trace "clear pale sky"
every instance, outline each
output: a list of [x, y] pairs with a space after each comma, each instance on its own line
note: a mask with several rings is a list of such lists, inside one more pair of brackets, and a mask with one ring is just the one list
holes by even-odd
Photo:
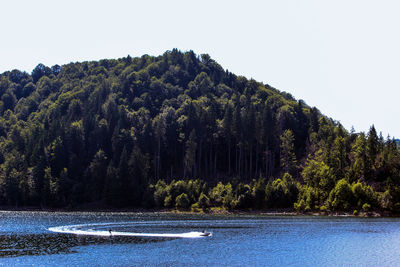
[[40, 0], [32, 1], [3, 1], [1, 6], [0, 73], [8, 70], [17, 69], [29, 72], [39, 63], [51, 66], [57, 64], [106, 58], [117, 58], [127, 56], [158, 55], [175, 47], [183, 51], [192, 50], [198, 54], [207, 53], [225, 68], [236, 74], [264, 82], [280, 90], [289, 92], [297, 99], [303, 99], [307, 104], [317, 107], [322, 113], [339, 121], [349, 130], [353, 125], [356, 131], [367, 131], [372, 124], [385, 135], [400, 137], [399, 110], [400, 92], [399, 88], [400, 70], [400, 1], [332, 0], [227, 1], [222, 0], [204, 1], [124, 1], [120, 0], [104, 1], [44, 1]]

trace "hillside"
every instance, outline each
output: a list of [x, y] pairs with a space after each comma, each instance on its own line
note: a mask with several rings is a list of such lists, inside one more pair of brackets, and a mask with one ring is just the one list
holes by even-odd
[[156, 57], [147, 56], [57, 65], [50, 68], [40, 64], [29, 74], [15, 70], [0, 74], [0, 205], [56, 207], [73, 207], [79, 204], [96, 202], [121, 207], [204, 209], [215, 207], [230, 209], [252, 209], [295, 208], [299, 210], [343, 211], [364, 210], [400, 211], [400, 153], [395, 140], [378, 136], [373, 125], [368, 133], [347, 132], [339, 123], [323, 115], [315, 108], [269, 86], [226, 71], [207, 55], [198, 56], [192, 52], [173, 50]]

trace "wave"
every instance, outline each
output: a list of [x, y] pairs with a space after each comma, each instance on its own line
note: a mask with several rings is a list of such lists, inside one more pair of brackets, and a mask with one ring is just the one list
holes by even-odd
[[89, 224], [71, 225], [52, 227], [48, 228], [49, 231], [58, 233], [73, 234], [78, 235], [99, 236], [110, 237], [114, 236], [137, 237], [153, 237], [176, 238], [198, 238], [205, 237], [203, 232], [196, 232], [195, 231], [191, 232], [181, 233], [138, 233], [132, 232], [112, 231], [111, 234], [109, 230], [97, 230], [89, 228], [95, 226], [100, 227], [109, 226], [113, 225], [114, 226], [119, 226], [119, 224], [113, 223], [104, 223], [102, 224]]

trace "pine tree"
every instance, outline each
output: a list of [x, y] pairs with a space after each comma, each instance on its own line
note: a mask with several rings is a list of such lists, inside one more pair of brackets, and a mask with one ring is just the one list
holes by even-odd
[[281, 164], [283, 172], [288, 173], [294, 173], [296, 169], [296, 161], [297, 163], [296, 157], [294, 153], [294, 136], [292, 131], [290, 130], [285, 130], [283, 134], [282, 134], [280, 138], [281, 142], [281, 147], [280, 145], [281, 151]]

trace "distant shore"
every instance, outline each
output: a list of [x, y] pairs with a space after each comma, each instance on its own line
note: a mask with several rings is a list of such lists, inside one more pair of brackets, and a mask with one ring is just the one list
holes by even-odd
[[392, 214], [388, 212], [375, 211], [367, 212], [360, 212], [356, 215], [350, 212], [339, 211], [331, 212], [298, 212], [294, 210], [287, 209], [281, 210], [235, 210], [231, 211], [227, 210], [219, 209], [204, 211], [190, 211], [171, 209], [152, 209], [130, 208], [117, 208], [104, 206], [88, 207], [86, 206], [70, 208], [59, 208], [28, 206], [21, 207], [5, 206], [0, 206], [0, 212], [20, 211], [23, 212], [94, 212], [117, 213], [142, 213], [155, 214], [159, 213], [166, 214], [191, 214], [196, 215], [200, 214], [211, 215], [256, 215], [279, 216], [316, 216], [339, 217], [400, 217], [400, 214]]

